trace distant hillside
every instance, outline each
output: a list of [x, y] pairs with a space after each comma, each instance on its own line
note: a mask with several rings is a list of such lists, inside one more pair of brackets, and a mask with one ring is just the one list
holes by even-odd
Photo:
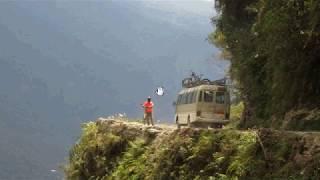
[[[53, 1], [0, 1], [0, 8], [0, 164], [0, 179], [56, 179], [58, 175], [49, 170], [58, 168], [59, 163], [63, 162], [69, 148], [79, 134], [79, 125], [86, 120], [119, 112], [125, 112], [132, 117], [141, 117], [142, 113], [139, 105], [148, 95], [152, 95], [156, 87], [162, 85], [166, 90], [166, 95], [160, 98], [154, 98], [156, 106], [155, 115], [157, 119], [171, 121], [173, 114], [172, 102], [180, 86], [180, 80], [192, 70], [203, 74], [209, 78], [221, 78], [228, 63], [214, 60], [217, 49], [211, 47], [206, 40], [207, 35], [212, 29], [208, 12], [213, 11], [211, 3], [205, 1], [197, 3], [197, 7], [206, 11], [198, 10], [194, 13], [187, 10], [165, 9], [169, 6], [159, 6], [141, 1], [71, 2]], [[189, 5], [184, 6], [190, 9]]]

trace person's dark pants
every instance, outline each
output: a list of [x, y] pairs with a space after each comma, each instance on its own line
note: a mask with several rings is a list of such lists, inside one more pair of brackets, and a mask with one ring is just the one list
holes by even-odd
[[152, 112], [145, 112], [144, 117], [144, 124], [151, 125], [149, 124], [154, 125], [153, 121]]

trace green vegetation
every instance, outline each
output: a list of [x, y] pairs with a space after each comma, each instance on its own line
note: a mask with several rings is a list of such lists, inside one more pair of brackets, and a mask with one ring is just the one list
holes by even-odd
[[[223, 51], [223, 56], [231, 60], [231, 67], [230, 72], [233, 78], [239, 83], [247, 114], [242, 124], [246, 127], [258, 126], [269, 127], [283, 127], [282, 121], [288, 112], [303, 109], [306, 111], [312, 111], [320, 105], [320, 75], [319, 71], [320, 67], [320, 1], [314, 0], [245, 0], [241, 1], [233, 0], [216, 0], [216, 8], [218, 12], [219, 16], [213, 19], [213, 23], [217, 26], [216, 31], [209, 35], [209, 40], [220, 47]], [[320, 118], [314, 120], [313, 126], [320, 128]], [[304, 123], [299, 123], [299, 129], [304, 129]], [[285, 128], [295, 128], [292, 123], [291, 126]]]
[[114, 168], [117, 156], [121, 154], [124, 150], [127, 145], [127, 140], [109, 132], [102, 132], [98, 130], [96, 123], [91, 122], [83, 125], [83, 133], [81, 137], [79, 142], [73, 147], [70, 153], [70, 159], [73, 163], [66, 167], [67, 177], [69, 179], [95, 179], [95, 177], [100, 177], [109, 174], [113, 168]]
[[130, 143], [130, 145], [127, 151], [124, 153], [123, 158], [121, 161], [119, 161], [118, 167], [117, 167], [109, 178], [106, 177], [106, 179], [128, 179], [129, 176], [131, 180], [132, 179], [144, 179], [145, 177], [145, 170], [147, 170], [146, 164], [145, 164], [147, 159], [146, 152], [146, 144], [145, 140], [139, 138]]
[[240, 122], [242, 114], [244, 109], [244, 105], [243, 102], [239, 102], [238, 104], [232, 104], [230, 110], [230, 121], [225, 128], [230, 129], [238, 129], [239, 127]]
[[265, 130], [244, 132], [232, 130], [219, 130], [193, 129], [187, 128], [179, 130], [171, 131], [162, 130], [163, 133], [159, 132], [155, 133], [147, 128], [142, 129], [136, 125], [130, 125], [130, 123], [117, 123], [110, 121], [105, 122], [89, 123], [83, 126], [83, 132], [79, 142], [71, 149], [69, 164], [65, 166], [65, 171], [67, 179], [77, 180], [88, 179], [102, 179], [106, 180], [113, 179], [222, 179], [286, 179], [291, 178], [295, 179], [299, 178], [314, 179], [320, 174], [320, 164], [318, 163], [320, 159], [317, 149], [312, 150], [312, 144], [317, 141], [317, 138], [311, 137], [306, 138], [296, 134], [286, 134], [276, 131]]
[[244, 107], [244, 106], [243, 102], [238, 102], [240, 103], [231, 105], [230, 111], [231, 111], [230, 115], [230, 119], [233, 120], [240, 120]]

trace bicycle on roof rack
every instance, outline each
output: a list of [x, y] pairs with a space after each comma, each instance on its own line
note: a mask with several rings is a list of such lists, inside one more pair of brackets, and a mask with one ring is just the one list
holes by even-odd
[[203, 75], [202, 74], [198, 75], [194, 72], [192, 72], [190, 77], [186, 78], [182, 80], [182, 87], [187, 88], [189, 88], [200, 85], [219, 85], [224, 86], [226, 83], [226, 78], [221, 79], [213, 81], [210, 81], [210, 80], [206, 78], [202, 78]]

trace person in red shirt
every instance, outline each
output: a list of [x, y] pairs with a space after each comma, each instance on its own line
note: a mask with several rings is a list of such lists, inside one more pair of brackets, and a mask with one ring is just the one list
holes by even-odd
[[150, 95], [147, 99], [147, 101], [145, 101], [142, 105], [142, 106], [144, 109], [144, 124], [150, 125], [151, 123], [152, 127], [154, 125], [153, 120], [153, 114], [152, 116], [153, 111], [153, 107], [154, 105], [152, 101], [151, 102], [151, 98]]

